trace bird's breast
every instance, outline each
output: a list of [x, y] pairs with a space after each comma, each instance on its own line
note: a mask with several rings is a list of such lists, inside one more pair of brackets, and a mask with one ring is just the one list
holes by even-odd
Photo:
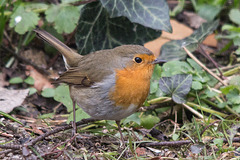
[[126, 108], [130, 106], [132, 104], [139, 107], [141, 106], [147, 97], [149, 92], [150, 85], [150, 81], [153, 69], [153, 65], [149, 65], [148, 67], [141, 68], [133, 70], [124, 69], [122, 70], [116, 70], [116, 79], [115, 86], [110, 90], [109, 95], [110, 99], [114, 102], [115, 106], [122, 106]]

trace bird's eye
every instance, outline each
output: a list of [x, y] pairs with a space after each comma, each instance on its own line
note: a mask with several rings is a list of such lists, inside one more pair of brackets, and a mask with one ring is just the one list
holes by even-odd
[[139, 57], [135, 57], [135, 62], [140, 63], [142, 62], [142, 59]]

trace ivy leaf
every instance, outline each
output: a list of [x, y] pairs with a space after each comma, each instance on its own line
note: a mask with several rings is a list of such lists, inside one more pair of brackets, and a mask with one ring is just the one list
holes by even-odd
[[34, 85], [35, 80], [31, 77], [30, 76], [28, 77], [23, 81], [26, 83], [30, 85]]
[[218, 15], [221, 10], [221, 7], [220, 6], [216, 6], [207, 4], [205, 5], [201, 5], [199, 11], [198, 10], [198, 15], [199, 15], [203, 18], [208, 21], [210, 21], [214, 20], [214, 18]]
[[231, 9], [230, 14], [229, 12], [229, 17], [231, 21], [239, 25], [240, 25], [240, 10], [238, 9]]
[[179, 74], [185, 73], [192, 72], [192, 68], [191, 67], [188, 63], [179, 61], [170, 61], [168, 62], [163, 64], [162, 71], [161, 75], [164, 77], [169, 77], [174, 75]]
[[18, 84], [23, 83], [23, 79], [20, 77], [14, 77], [10, 79], [9, 82], [11, 84]]
[[55, 89], [51, 88], [47, 88], [43, 90], [41, 94], [43, 97], [49, 98], [54, 97], [55, 93]]
[[[86, 118], [90, 118], [90, 117], [87, 113], [82, 110], [82, 108], [78, 107], [78, 109], [76, 111], [76, 122], [80, 121], [81, 120]], [[73, 112], [71, 112], [68, 118], [67, 123], [69, 124], [72, 120], [73, 122]]]
[[140, 0], [142, 1], [136, 0], [110, 0], [112, 1], [106, 0], [100, 0], [104, 8], [105, 7], [106, 8], [110, 15], [110, 17], [115, 17], [124, 16], [128, 18], [131, 22], [138, 23], [142, 25], [153, 29], [160, 30], [164, 30], [168, 32], [172, 32], [172, 30], [169, 17], [169, 10], [167, 2], [164, 0]]
[[160, 121], [159, 117], [158, 117], [151, 115], [146, 115], [148, 116], [143, 115], [141, 118], [141, 126], [142, 126], [147, 129], [151, 129], [154, 125]]
[[170, 95], [171, 95], [174, 102], [180, 104], [181, 104], [185, 102], [185, 96], [187, 95], [191, 88], [192, 82], [192, 75], [182, 74], [178, 74], [171, 77], [162, 77], [159, 82], [159, 86], [160, 88], [165, 94]]
[[186, 38], [181, 40], [174, 40], [164, 44], [161, 49], [160, 54], [160, 58], [168, 61], [171, 60], [182, 60], [186, 58], [186, 53], [183, 49], [182, 47], [185, 46], [191, 52], [196, 50], [198, 46], [198, 44], [202, 42], [206, 37], [208, 35], [214, 31], [217, 27], [219, 23], [219, 20], [215, 20], [217, 21], [207, 23], [203, 23], [198, 29], [193, 32], [193, 34]]
[[125, 119], [124, 118], [123, 123], [124, 125], [130, 122], [134, 122], [138, 124], [139, 126], [141, 122], [141, 119], [139, 117], [140, 113], [138, 112], [135, 113], [129, 116]]
[[238, 89], [234, 89], [230, 91], [226, 96], [228, 100], [228, 103], [231, 104], [240, 104], [240, 94]]
[[67, 107], [67, 111], [70, 112], [73, 110], [73, 105], [71, 97], [70, 98], [69, 86], [65, 85], [62, 85], [58, 86], [55, 90], [54, 100], [55, 100], [62, 103]]
[[161, 32], [143, 26], [138, 24], [132, 23], [125, 17], [110, 18], [108, 12], [102, 7], [101, 3], [97, 2], [93, 2], [83, 6], [77, 29], [76, 36], [76, 42], [78, 49], [79, 54], [87, 54], [94, 51], [105, 49], [113, 48], [120, 45], [127, 44], [143, 44], [148, 41], [152, 40], [160, 36]]
[[74, 6], [66, 5], [51, 5], [51, 7], [45, 12], [47, 21], [55, 24], [54, 27], [57, 31], [59, 33], [64, 33], [62, 32], [69, 33], [70, 33], [76, 28], [78, 20], [80, 16], [80, 12], [78, 7]]
[[191, 88], [195, 90], [201, 90], [202, 88], [202, 83], [201, 83], [197, 81], [193, 81], [192, 83], [192, 87]]
[[12, 29], [14, 26], [14, 29], [17, 33], [22, 34], [23, 34], [32, 29], [35, 28], [35, 27], [38, 23], [39, 18], [37, 13], [25, 10], [25, 8], [24, 7], [20, 5], [12, 15], [11, 14], [10, 25], [9, 25]]

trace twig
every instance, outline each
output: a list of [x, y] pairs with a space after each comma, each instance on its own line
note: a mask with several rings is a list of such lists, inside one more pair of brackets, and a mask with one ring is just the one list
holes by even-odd
[[13, 152], [13, 150], [12, 149], [8, 149], [6, 150], [0, 151], [0, 155], [7, 154], [11, 152]]
[[201, 43], [198, 48], [200, 49], [200, 53], [206, 57], [207, 59], [211, 61], [219, 72], [220, 73], [220, 77], [223, 78], [223, 75], [220, 69], [219, 68], [219, 67], [216, 61], [214, 60], [213, 59], [211, 56], [206, 53], [202, 47]]
[[174, 128], [173, 132], [169, 135], [169, 137], [173, 135], [174, 134], [175, 134], [177, 126], [177, 111], [175, 111], [175, 119]]
[[227, 86], [227, 83], [226, 83], [220, 78], [210, 70], [196, 58], [186, 47], [183, 47], [183, 48], [188, 55], [190, 57], [196, 62], [205, 70], [215, 78], [219, 81], [225, 86]]
[[[0, 148], [7, 149], [19, 150], [23, 148], [24, 145], [24, 147], [31, 146], [42, 140], [48, 136], [59, 132], [62, 131], [67, 130], [73, 127], [72, 126], [71, 124], [66, 124], [68, 125], [65, 125], [61, 127], [56, 128], [40, 136], [37, 136], [39, 137], [33, 139], [29, 142], [23, 145], [19, 145], [11, 144], [0, 145]], [[86, 119], [83, 119], [75, 124], [77, 125], [77, 126], [85, 124], [96, 121], [96, 119], [90, 118]]]
[[[37, 142], [42, 140], [46, 137], [53, 134], [57, 133], [61, 131], [67, 130], [73, 127], [71, 126], [73, 125], [69, 124], [67, 125], [53, 129], [52, 131], [47, 132], [44, 134], [32, 140], [25, 145], [30, 146], [31, 146], [37, 143]], [[78, 126], [79, 125], [85, 124], [87, 123], [96, 121], [96, 119], [90, 118], [86, 119], [83, 119], [75, 124]]]
[[216, 123], [221, 121], [222, 120], [217, 120], [213, 122], [204, 128], [200, 134], [201, 137], [203, 134], [208, 128]]
[[197, 116], [202, 119], [204, 118], [202, 114], [201, 114], [194, 109], [187, 105], [188, 104], [183, 103], [182, 105], [187, 109], [193, 113]]
[[144, 143], [140, 143], [141, 148], [142, 147], [153, 146], [179, 146], [187, 144], [194, 143], [190, 140], [184, 140], [182, 141], [171, 141], [167, 142], [169, 141], [165, 142], [156, 142]]

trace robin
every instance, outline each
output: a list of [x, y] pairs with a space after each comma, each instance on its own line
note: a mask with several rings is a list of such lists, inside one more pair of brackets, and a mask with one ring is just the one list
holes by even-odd
[[[59, 83], [65, 83], [69, 85], [70, 91], [70, 95], [73, 101], [74, 120], [75, 122], [75, 102], [87, 113], [94, 119], [105, 120], [116, 120], [121, 137], [121, 141], [124, 142], [120, 126], [120, 120], [134, 113], [143, 103], [148, 96], [150, 85], [150, 81], [155, 63], [156, 65], [165, 62], [156, 58], [151, 51], [140, 45], [124, 45], [111, 49], [97, 51], [83, 56], [75, 52], [67, 46], [46, 31], [38, 29], [34, 29], [39, 37], [57, 49], [62, 55], [67, 71], [58, 78], [56, 82]], [[72, 127], [76, 130], [75, 123]]]

